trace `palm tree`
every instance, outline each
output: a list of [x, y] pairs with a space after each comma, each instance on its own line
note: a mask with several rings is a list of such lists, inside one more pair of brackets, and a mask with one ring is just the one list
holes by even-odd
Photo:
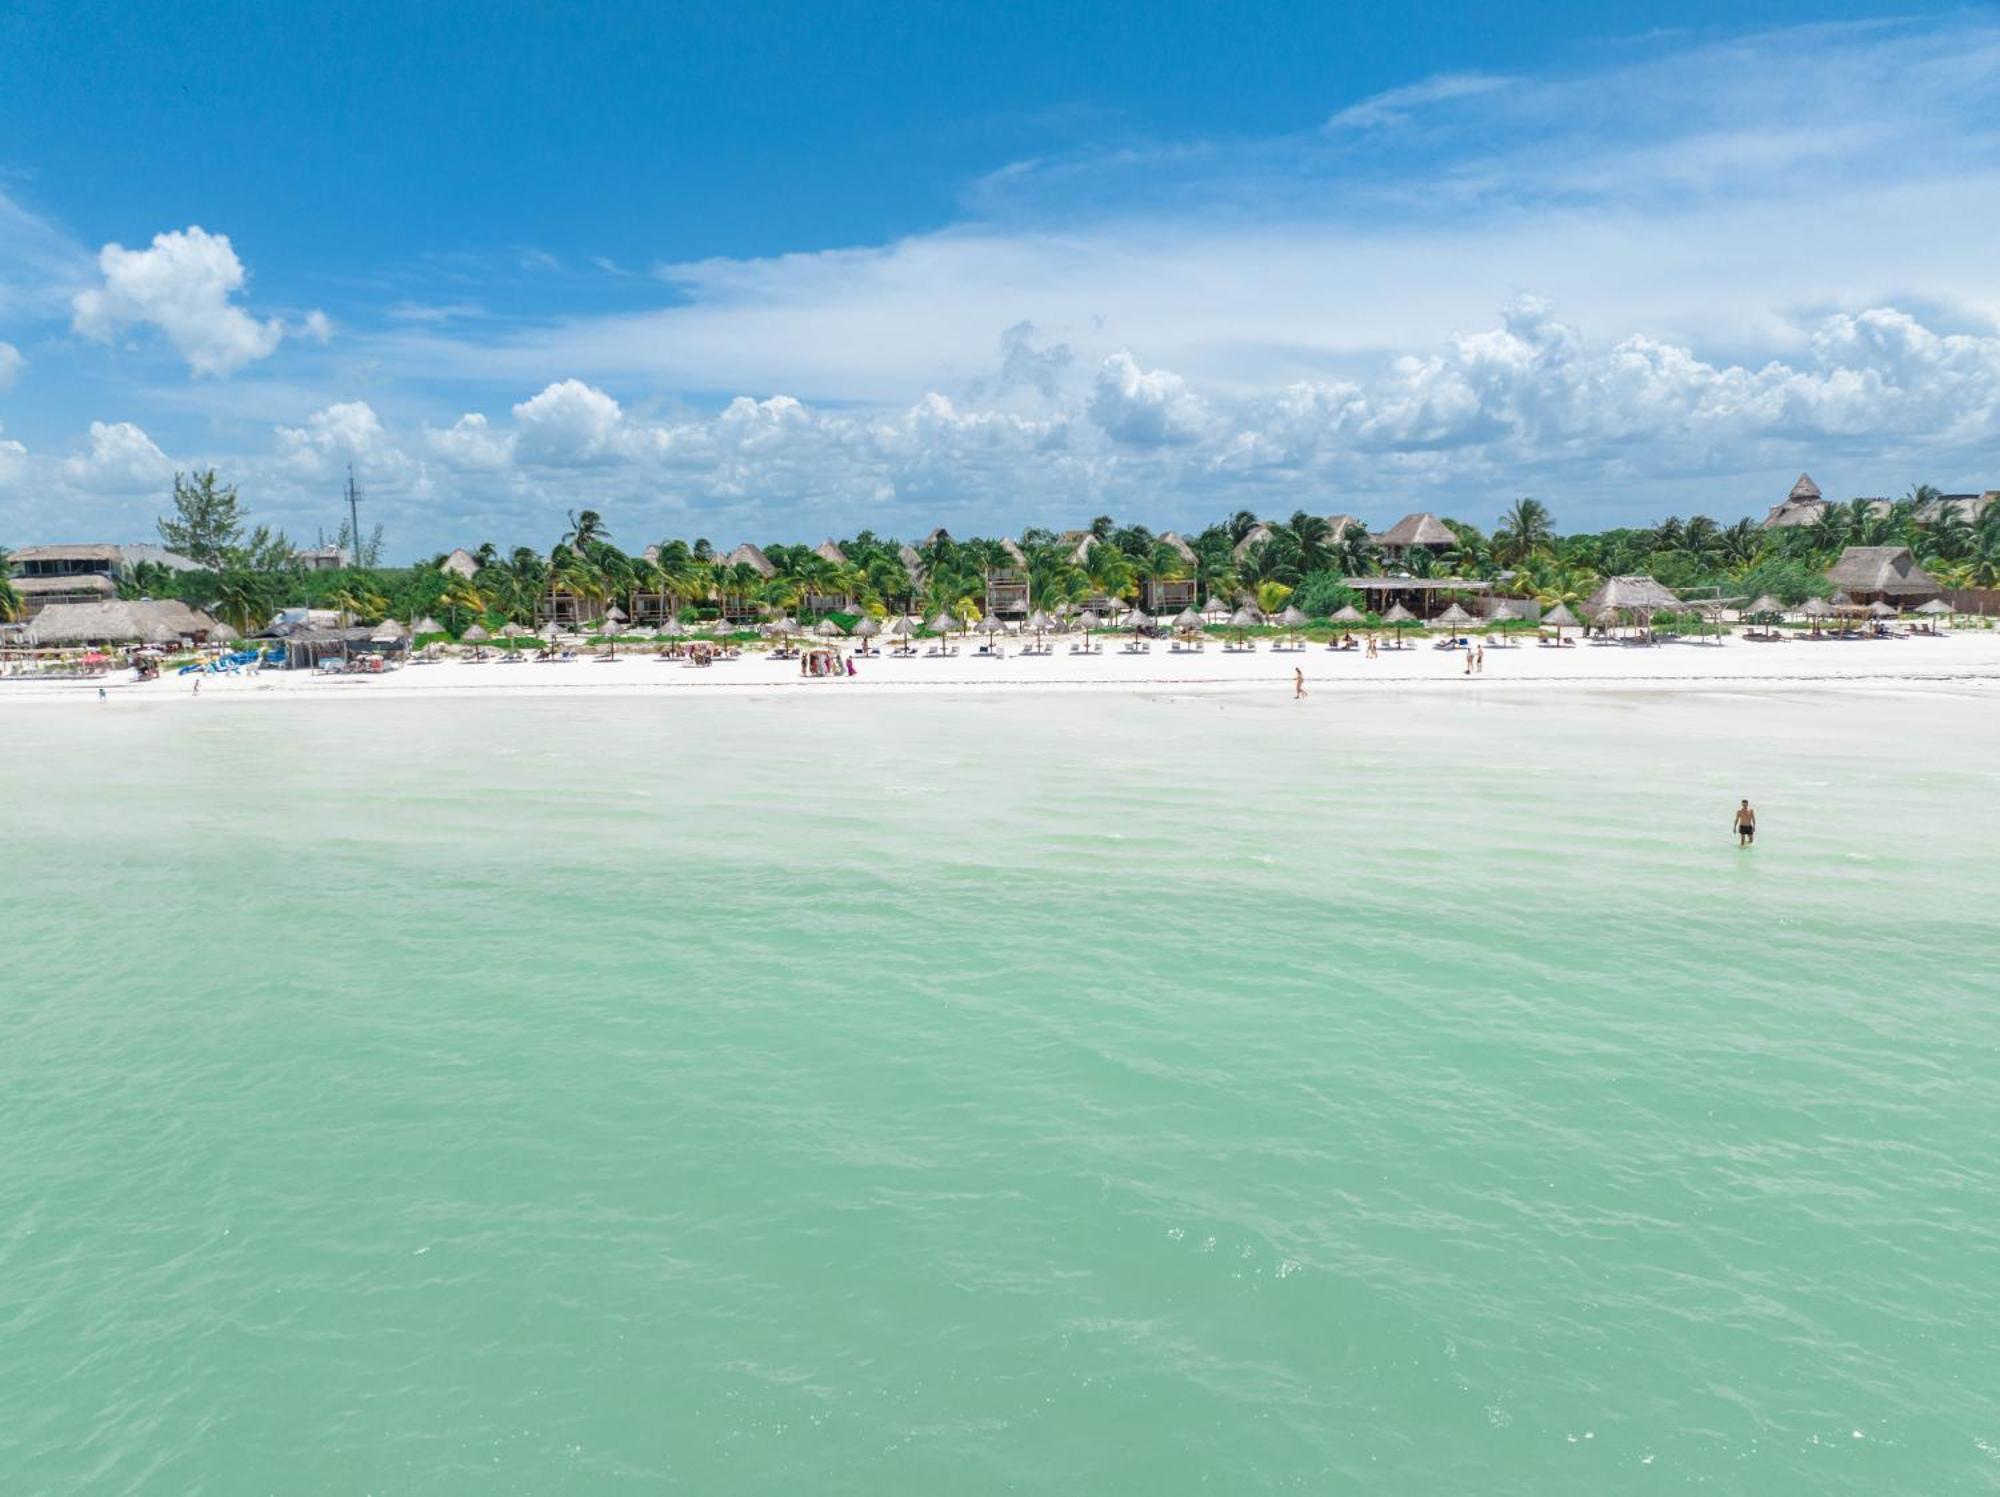
[[457, 632], [467, 626], [471, 620], [484, 612], [489, 602], [473, 580], [455, 574], [439, 597], [439, 607], [445, 615], [445, 621]]
[[590, 509], [568, 512], [569, 527], [558, 544], [580, 551], [586, 551], [593, 543], [610, 540], [610, 533], [599, 513]]
[[0, 622], [15, 622], [23, 617], [26, 609], [25, 600], [10, 578], [0, 571]]
[[1518, 566], [1539, 552], [1551, 546], [1554, 540], [1553, 518], [1549, 510], [1537, 499], [1523, 497], [1515, 501], [1502, 517], [1493, 537], [1493, 552], [1495, 559], [1509, 565]]
[[234, 569], [224, 572], [217, 580], [215, 597], [211, 606], [214, 613], [241, 633], [251, 633], [271, 615], [264, 578], [246, 570]]

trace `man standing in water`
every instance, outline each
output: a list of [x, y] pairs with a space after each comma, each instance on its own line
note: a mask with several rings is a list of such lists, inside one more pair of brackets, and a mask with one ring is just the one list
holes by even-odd
[[1748, 846], [1754, 843], [1756, 824], [1756, 814], [1754, 809], [1745, 797], [1740, 803], [1734, 818], [1734, 827], [1739, 839], [1739, 846]]

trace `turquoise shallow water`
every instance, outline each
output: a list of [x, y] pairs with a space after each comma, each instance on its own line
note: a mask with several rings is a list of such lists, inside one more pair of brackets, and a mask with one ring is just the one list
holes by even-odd
[[[2000, 1489], [2000, 948], [1995, 701], [1874, 695], [1312, 699], [1168, 697], [94, 704], [11, 711], [0, 788], [11, 865], [0, 1043], [0, 1486], [18, 1493], [1172, 1492], [1956, 1492]], [[1759, 802], [1765, 842], [1739, 854], [1725, 831], [1737, 795]]]

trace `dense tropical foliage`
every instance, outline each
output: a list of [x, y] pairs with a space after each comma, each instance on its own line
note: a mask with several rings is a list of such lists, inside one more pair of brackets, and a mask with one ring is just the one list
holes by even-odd
[[[1849, 545], [1907, 545], [1946, 587], [2000, 587], [2000, 503], [1970, 521], [1922, 486], [1894, 503], [1829, 504], [1812, 524], [1767, 531], [1748, 518], [1725, 525], [1706, 515], [1666, 518], [1654, 526], [1562, 535], [1548, 507], [1532, 497], [1514, 501], [1491, 532], [1447, 518], [1451, 544], [1390, 556], [1357, 524], [1335, 531], [1324, 516], [1301, 510], [1280, 521], [1240, 511], [1183, 538], [1101, 515], [1082, 532], [1030, 528], [1017, 539], [950, 536], [941, 530], [910, 546], [868, 530], [829, 546], [772, 544], [755, 554], [721, 553], [706, 539], [667, 538], [627, 551], [597, 510], [573, 511], [548, 549], [483, 543], [472, 551], [473, 575], [447, 567], [444, 555], [410, 567], [305, 570], [281, 532], [249, 527], [235, 493], [210, 473], [175, 479], [174, 511], [160, 531], [208, 564], [194, 573], [142, 565], [122, 579], [127, 596], [178, 596], [248, 630], [286, 605], [334, 609], [359, 622], [432, 616], [455, 634], [474, 623], [536, 625], [552, 596], [566, 596], [580, 618], [663, 595], [682, 619], [815, 612], [979, 616], [992, 568], [1025, 572], [1036, 607], [1137, 602], [1147, 582], [1191, 582], [1199, 598], [1276, 610], [1290, 604], [1317, 618], [1361, 600], [1347, 580], [1382, 575], [1477, 579], [1548, 605], [1581, 603], [1607, 575], [1645, 573], [1687, 596], [1748, 596], [1769, 593], [1791, 605], [1828, 592], [1824, 570]], [[0, 592], [0, 614], [19, 607], [9, 588]]]

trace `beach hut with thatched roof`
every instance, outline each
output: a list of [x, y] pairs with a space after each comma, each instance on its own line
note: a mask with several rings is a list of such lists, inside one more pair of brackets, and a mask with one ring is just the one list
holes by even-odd
[[1941, 586], [1917, 564], [1910, 548], [1891, 546], [1849, 546], [1825, 575], [1831, 585], [1846, 592], [1854, 603], [1882, 602], [1900, 607], [1943, 595]]
[[848, 564], [848, 557], [842, 548], [829, 536], [813, 549], [813, 554], [836, 566], [844, 566]]
[[179, 600], [111, 601], [50, 603], [33, 617], [25, 633], [26, 643], [42, 647], [74, 647], [93, 644], [147, 644], [170, 645], [184, 640], [198, 644], [215, 636], [219, 621]]

